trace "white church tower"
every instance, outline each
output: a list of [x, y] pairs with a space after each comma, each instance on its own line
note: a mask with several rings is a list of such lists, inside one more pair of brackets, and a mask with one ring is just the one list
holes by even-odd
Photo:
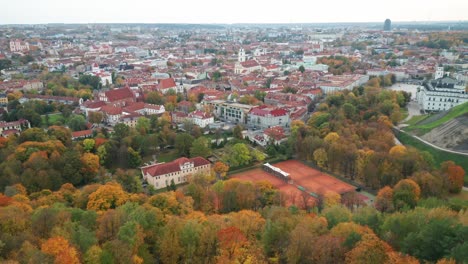
[[245, 50], [242, 48], [240, 48], [238, 56], [238, 62], [244, 62], [246, 61], [246, 57]]
[[444, 77], [444, 68], [442, 67], [437, 67], [437, 69], [435, 75], [435, 79], [439, 79]]

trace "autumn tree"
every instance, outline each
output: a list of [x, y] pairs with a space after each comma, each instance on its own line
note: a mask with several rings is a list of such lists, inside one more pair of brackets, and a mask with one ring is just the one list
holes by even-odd
[[346, 263], [357, 264], [364, 264], [385, 263], [389, 258], [388, 253], [391, 249], [385, 242], [381, 241], [378, 237], [373, 234], [366, 234], [362, 238], [352, 250], [346, 254]]
[[83, 143], [83, 147], [86, 152], [90, 152], [94, 149], [95, 145], [95, 140], [93, 139], [85, 139], [84, 141], [83, 139], [82, 145]]
[[92, 210], [100, 211], [102, 210], [113, 209], [120, 205], [124, 204], [128, 198], [127, 194], [118, 183], [110, 182], [106, 184], [99, 187], [96, 191], [89, 195], [89, 200], [87, 205], [87, 209]]
[[451, 161], [448, 161], [441, 164], [441, 170], [447, 179], [449, 190], [452, 193], [459, 193], [463, 187], [465, 172], [463, 168], [461, 166], [455, 165], [455, 163]]
[[383, 187], [385, 188], [380, 189], [376, 197], [376, 199], [374, 205], [376, 209], [382, 212], [391, 212], [394, 210], [393, 197], [393, 189], [388, 186]]
[[49, 239], [42, 244], [41, 249], [44, 253], [51, 255], [55, 257], [54, 264], [78, 264], [80, 263], [77, 250], [72, 246], [69, 243], [65, 238], [59, 236], [57, 237], [53, 237]]
[[83, 174], [84, 181], [86, 182], [90, 182], [94, 177], [97, 173], [100, 167], [99, 156], [96, 155], [91, 153], [84, 153], [81, 158], [82, 167], [81, 170]]
[[412, 180], [408, 179], [403, 179], [397, 183], [394, 187], [393, 192], [393, 201], [396, 208], [400, 209], [406, 206], [413, 208], [416, 204], [420, 197], [421, 192], [420, 188], [418, 184]]
[[232, 226], [219, 230], [217, 234], [221, 252], [221, 256], [224, 256], [230, 261], [234, 260], [239, 253], [242, 247], [246, 246], [248, 242], [247, 238], [245, 236], [239, 228]]
[[220, 161], [217, 161], [213, 166], [213, 170], [216, 174], [216, 177], [219, 179], [221, 179], [226, 176], [226, 174], [229, 170], [229, 166], [224, 163]]
[[90, 123], [97, 124], [101, 123], [103, 119], [103, 114], [100, 112], [89, 111], [88, 114], [88, 120]]

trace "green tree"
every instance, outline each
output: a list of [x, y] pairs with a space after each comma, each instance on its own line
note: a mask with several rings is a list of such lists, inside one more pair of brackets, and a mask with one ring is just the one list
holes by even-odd
[[137, 119], [136, 129], [140, 134], [145, 135], [149, 132], [150, 126], [150, 121], [148, 118], [144, 117], [141, 117]]
[[229, 164], [229, 166], [234, 167], [235, 167], [241, 166], [249, 164], [252, 159], [249, 149], [246, 144], [242, 143], [237, 143], [231, 147], [227, 148], [227, 153], [224, 158], [225, 158], [225, 162]]
[[302, 64], [298, 69], [301, 73], [304, 73], [305, 72], [305, 68]]
[[[12, 61], [7, 59], [0, 59], [0, 71], [1, 71], [5, 69], [9, 69], [12, 65]], [[1, 72], [0, 74], [1, 76]]]
[[196, 157], [198, 156], [206, 158], [206, 157], [211, 156], [212, 152], [211, 148], [211, 144], [207, 138], [203, 137], [199, 137], [193, 141], [193, 143], [190, 149], [190, 156], [192, 157]]
[[94, 148], [95, 144], [95, 140], [93, 139], [86, 139], [84, 140], [83, 141], [83, 147], [86, 152], [91, 152]]
[[128, 136], [130, 131], [129, 127], [125, 124], [123, 123], [119, 123], [114, 126], [114, 135], [117, 140], [120, 141], [124, 138]]
[[131, 168], [136, 168], [140, 166], [142, 162], [142, 160], [139, 153], [132, 148], [130, 147], [129, 146], [127, 150], [128, 156], [128, 166]]
[[188, 157], [190, 153], [190, 150], [192, 146], [194, 139], [190, 134], [186, 133], [180, 133], [182, 134], [178, 134], [175, 139], [175, 147], [177, 150], [179, 154], [179, 155]]
[[92, 87], [94, 89], [100, 89], [102, 86], [100, 79], [98, 76], [95, 76], [84, 74], [79, 77], [79, 82], [84, 85], [88, 85]]
[[86, 127], [86, 122], [85, 118], [81, 115], [73, 115], [69, 120], [67, 123], [67, 124], [72, 131], [79, 131], [84, 130], [88, 127]]

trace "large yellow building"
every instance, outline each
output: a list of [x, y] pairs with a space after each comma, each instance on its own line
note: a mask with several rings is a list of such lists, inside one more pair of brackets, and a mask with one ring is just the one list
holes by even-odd
[[159, 163], [141, 167], [141, 171], [144, 179], [156, 189], [164, 188], [170, 185], [173, 180], [175, 184], [185, 183], [191, 176], [200, 173], [205, 174], [209, 174], [211, 169], [211, 165], [209, 161], [201, 157], [188, 158], [182, 157], [171, 162], [165, 163]]

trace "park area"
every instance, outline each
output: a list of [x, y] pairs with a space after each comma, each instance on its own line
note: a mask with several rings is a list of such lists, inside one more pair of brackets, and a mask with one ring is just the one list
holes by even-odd
[[275, 167], [279, 168], [285, 172], [289, 173], [290, 181], [287, 182], [265, 171], [261, 168], [258, 168], [232, 175], [231, 177], [243, 180], [247, 180], [255, 182], [262, 181], [268, 181], [285, 195], [286, 204], [290, 205], [294, 204], [302, 207], [304, 202], [303, 199], [304, 199], [302, 190], [315, 196], [318, 194], [323, 194], [328, 191], [332, 191], [341, 194], [354, 191], [356, 188], [329, 175], [308, 166], [296, 160], [289, 160], [273, 164]]

